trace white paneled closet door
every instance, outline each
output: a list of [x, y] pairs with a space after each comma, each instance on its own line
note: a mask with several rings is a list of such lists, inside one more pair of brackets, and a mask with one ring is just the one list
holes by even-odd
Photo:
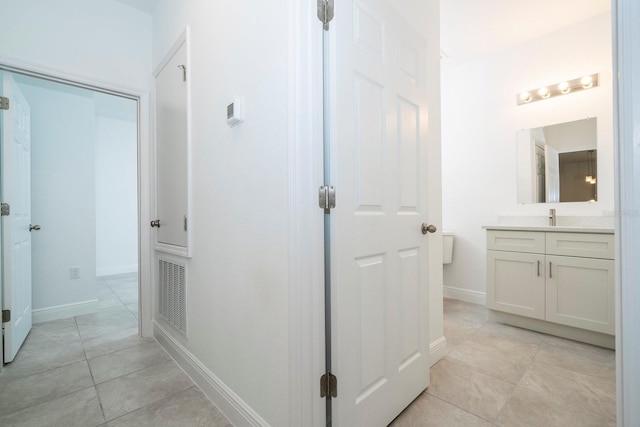
[[334, 425], [342, 427], [386, 426], [428, 386], [430, 361], [429, 345], [428, 280], [429, 242], [433, 229], [422, 231], [429, 223], [429, 205], [440, 200], [430, 200], [428, 160], [430, 148], [427, 137], [429, 126], [428, 79], [438, 79], [439, 69], [430, 74], [427, 68], [428, 42], [395, 10], [393, 2], [385, 0], [335, 1], [335, 18], [330, 24], [329, 36], [330, 62], [331, 183], [336, 187], [336, 207], [331, 214], [332, 318], [333, 370], [338, 379], [337, 397], [332, 400]]

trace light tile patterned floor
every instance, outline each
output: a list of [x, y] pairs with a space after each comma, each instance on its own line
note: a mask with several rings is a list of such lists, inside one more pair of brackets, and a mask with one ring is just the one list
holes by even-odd
[[394, 427], [463, 426], [573, 426], [615, 426], [615, 353], [610, 350], [488, 321], [488, 312], [485, 307], [454, 300], [444, 299], [444, 325], [449, 351], [448, 355], [431, 368], [431, 385], [390, 425]]
[[[97, 313], [35, 325], [19, 354], [0, 377], [0, 426], [109, 426], [231, 426], [226, 419], [154, 340], [137, 336], [137, 290], [135, 277], [115, 277], [101, 281], [99, 294], [101, 310]], [[450, 352], [431, 369], [431, 385], [392, 423], [392, 427], [465, 426], [615, 426], [615, 357], [613, 351], [491, 322], [485, 307], [454, 300], [444, 300], [445, 332]]]
[[137, 279], [135, 275], [123, 275], [99, 279], [99, 312], [35, 325], [14, 361], [6, 366], [0, 378], [0, 426], [62, 426], [66, 427], [115, 426], [231, 426], [229, 422], [182, 371], [156, 341], [139, 337], [137, 325]]

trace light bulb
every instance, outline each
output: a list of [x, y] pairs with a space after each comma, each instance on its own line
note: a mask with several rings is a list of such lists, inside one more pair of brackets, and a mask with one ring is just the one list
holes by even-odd
[[523, 102], [527, 103], [531, 101], [532, 99], [531, 94], [528, 92], [524, 92], [520, 94], [520, 98]]
[[570, 92], [571, 89], [568, 82], [563, 82], [558, 85], [558, 88], [562, 94], [566, 94]]
[[592, 178], [590, 181], [591, 184], [595, 184], [597, 183], [597, 179], [596, 178]]
[[585, 182], [586, 181], [587, 183], [592, 182], [590, 181], [594, 178], [591, 176], [586, 176]]
[[542, 97], [543, 98], [547, 98], [550, 96], [550, 92], [548, 88], [547, 87], [543, 87], [538, 90], [538, 95]]
[[593, 80], [591, 76], [584, 76], [580, 81], [583, 88], [586, 89], [591, 88], [593, 85]]

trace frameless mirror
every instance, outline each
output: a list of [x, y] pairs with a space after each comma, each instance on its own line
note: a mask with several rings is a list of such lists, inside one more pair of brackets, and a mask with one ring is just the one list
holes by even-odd
[[596, 117], [525, 130], [518, 132], [517, 145], [517, 179], [518, 203], [597, 202], [597, 132]]

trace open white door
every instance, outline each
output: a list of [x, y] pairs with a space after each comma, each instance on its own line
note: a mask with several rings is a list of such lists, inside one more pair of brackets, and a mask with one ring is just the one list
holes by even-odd
[[386, 426], [428, 386], [430, 364], [428, 298], [429, 223], [428, 159], [430, 147], [427, 139], [429, 113], [428, 92], [429, 82], [438, 82], [439, 69], [427, 70], [428, 56], [439, 53], [428, 50], [428, 43], [394, 8], [390, 0], [343, 0], [335, 2], [335, 18], [330, 24], [330, 103], [332, 182], [336, 189], [336, 207], [331, 214], [332, 313], [333, 371], [338, 380], [337, 397], [332, 399], [334, 427], [365, 427]]
[[10, 310], [10, 321], [4, 324], [4, 363], [12, 361], [24, 341], [32, 326], [31, 239], [30, 231], [31, 211], [31, 196], [30, 107], [10, 74], [2, 71], [2, 96], [9, 99], [9, 109], [0, 112], [2, 127], [2, 173], [2, 202], [10, 206], [10, 214], [2, 217], [2, 267], [2, 310]]
[[547, 144], [545, 144], [545, 174], [546, 196], [546, 203], [555, 203], [560, 202], [560, 186], [559, 163], [559, 152]]

